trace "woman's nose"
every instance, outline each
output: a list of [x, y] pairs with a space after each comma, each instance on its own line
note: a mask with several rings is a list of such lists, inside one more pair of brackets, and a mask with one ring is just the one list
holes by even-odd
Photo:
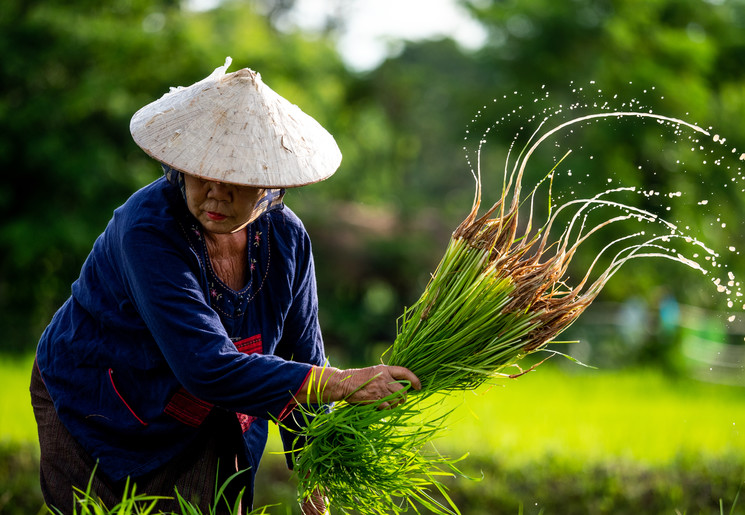
[[219, 182], [213, 181], [209, 181], [209, 188], [207, 194], [208, 198], [211, 198], [220, 201], [228, 201], [232, 198], [230, 186]]

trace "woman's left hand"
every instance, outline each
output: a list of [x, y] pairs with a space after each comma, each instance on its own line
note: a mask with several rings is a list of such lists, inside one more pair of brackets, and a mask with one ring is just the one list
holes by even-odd
[[304, 500], [301, 506], [301, 511], [303, 515], [327, 515], [331, 513], [327, 506], [327, 499], [325, 498], [320, 490], [316, 489], [311, 495], [310, 498]]

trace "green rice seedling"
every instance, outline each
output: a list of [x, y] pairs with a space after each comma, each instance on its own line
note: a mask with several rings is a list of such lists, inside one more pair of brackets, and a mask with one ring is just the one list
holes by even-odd
[[[394, 394], [376, 404], [352, 405], [343, 402], [327, 414], [308, 419], [303, 436], [311, 442], [298, 455], [295, 468], [299, 472], [300, 490], [304, 492], [322, 491], [336, 509], [344, 512], [361, 510], [365, 513], [381, 514], [402, 512], [417, 503], [435, 513], [459, 513], [450, 501], [440, 479], [458, 474], [457, 461], [439, 455], [431, 442], [442, 429], [443, 416], [423, 420], [421, 415], [424, 398], [419, 398], [396, 409], [386, 410], [379, 409], [380, 402], [396, 402], [398, 395]], [[430, 489], [442, 495], [441, 501], [432, 497]]]
[[[458, 474], [457, 462], [433, 452], [431, 442], [442, 434], [447, 413], [439, 413], [430, 401], [434, 394], [474, 389], [496, 376], [517, 377], [536, 367], [524, 371], [517, 365], [523, 357], [542, 350], [577, 319], [624, 264], [639, 258], [666, 258], [706, 273], [700, 264], [669, 243], [673, 240], [704, 254], [713, 264], [717, 254], [698, 240], [680, 232], [677, 226], [650, 212], [614, 199], [617, 194], [636, 193], [633, 187], [614, 188], [588, 198], [573, 199], [557, 205], [551, 193], [556, 169], [571, 152], [567, 152], [533, 189], [524, 194], [522, 187], [525, 170], [534, 151], [550, 136], [573, 125], [625, 117], [652, 120], [679, 131], [683, 128], [708, 136], [707, 131], [683, 121], [646, 112], [603, 112], [573, 119], [540, 134], [545, 119], [523, 147], [512, 167], [505, 166], [502, 196], [481, 216], [481, 165], [475, 170], [476, 190], [471, 211], [453, 233], [443, 257], [419, 299], [400, 316], [396, 340], [383, 357], [386, 363], [410, 368], [421, 380], [422, 390], [410, 391], [407, 403], [388, 410], [378, 410], [376, 405], [355, 406], [343, 402], [328, 413], [320, 412], [307, 419], [307, 428], [301, 435], [306, 441], [294, 467], [300, 480], [300, 494], [303, 499], [319, 488], [337, 510], [367, 514], [401, 512], [421, 506], [436, 514], [459, 513], [440, 481], [443, 475]], [[603, 233], [612, 236], [595, 256], [584, 275], [570, 282], [569, 265], [588, 240]], [[535, 209], [546, 186], [547, 214], [543, 223], [537, 223]], [[620, 232], [629, 223], [656, 228], [651, 231]], [[504, 373], [513, 366], [517, 373]]]
[[[738, 490], [732, 502], [732, 505], [729, 512], [729, 515], [733, 515], [736, 513], [735, 511], [742, 486], [741, 484], [741, 486]], [[719, 502], [720, 511], [720, 515], [724, 515], [724, 504], [722, 499], [720, 499]]]
[[[224, 512], [224, 508], [219, 506], [222, 501], [227, 505], [229, 501], [225, 494], [225, 492], [230, 483], [248, 469], [244, 469], [233, 474], [216, 490], [214, 497], [214, 501], [207, 514], [204, 514], [199, 508], [188, 501], [175, 489], [176, 499], [179, 505], [181, 511], [181, 515], [215, 515]], [[245, 487], [240, 490], [229, 513], [236, 514], [241, 513], [240, 509], [245, 491]], [[265, 513], [266, 507], [252, 511], [251, 514]]]
[[[155, 515], [162, 512], [156, 512], [155, 507], [158, 502], [167, 498], [162, 496], [154, 496], [136, 493], [136, 485], [130, 484], [129, 477], [126, 481], [122, 499], [119, 503], [110, 509], [105, 506], [100, 500], [95, 498], [91, 491], [92, 487], [93, 474], [85, 491], [75, 488], [76, 493], [73, 508], [73, 515], [147, 515], [151, 514]], [[64, 512], [56, 508], [51, 508], [50, 511], [58, 515], [62, 515]]]
[[[75, 487], [75, 502], [73, 506], [73, 515], [215, 515], [226, 512], [219, 504], [223, 500], [227, 501], [225, 491], [231, 481], [245, 471], [239, 471], [232, 475], [216, 490], [214, 504], [208, 508], [208, 513], [204, 513], [201, 509], [185, 499], [178, 491], [174, 489], [175, 496], [179, 506], [179, 513], [156, 510], [157, 504], [161, 501], [174, 499], [174, 497], [138, 494], [136, 485], [127, 478], [121, 501], [111, 508], [107, 508], [92, 492], [92, 485], [95, 467], [85, 491]], [[245, 489], [241, 489], [229, 512], [236, 515], [243, 513], [240, 509]], [[259, 515], [267, 513], [268, 505], [252, 510], [249, 515]], [[47, 508], [53, 515], [62, 515], [64, 512], [55, 507]]]
[[[403, 512], [416, 502], [436, 513], [459, 513], [449, 499], [440, 479], [457, 473], [457, 460], [441, 457], [430, 443], [442, 429], [443, 416], [423, 419], [421, 415], [427, 396], [421, 396], [405, 404], [398, 404], [405, 389], [373, 403], [356, 405], [341, 401], [330, 411], [326, 407], [298, 406], [297, 410], [303, 419], [303, 429], [298, 432], [294, 448], [301, 448], [294, 456], [294, 470], [299, 482], [300, 501], [310, 498], [314, 492], [320, 492], [329, 499], [334, 508], [344, 512], [357, 511], [364, 505], [363, 513], [379, 514]], [[316, 389], [315, 398], [322, 398], [324, 385], [311, 376], [309, 383]], [[427, 493], [433, 489], [441, 494], [444, 500], [440, 502]], [[380, 409], [380, 405], [387, 402], [401, 407], [390, 410]]]
[[[647, 211], [609, 199], [612, 194], [634, 188], [611, 189], [589, 198], [571, 200], [555, 208], [552, 204], [551, 186], [556, 168], [568, 156], [569, 151], [528, 195], [522, 195], [522, 183], [528, 160], [541, 143], [553, 134], [572, 125], [596, 119], [625, 117], [648, 118], [708, 135], [705, 130], [681, 120], [640, 112], [613, 112], [594, 114], [570, 120], [537, 137], [538, 129], [523, 149], [509, 175], [505, 167], [504, 187], [501, 197], [484, 215], [479, 216], [481, 197], [480, 169], [475, 174], [477, 187], [471, 212], [454, 232], [444, 256], [419, 300], [404, 313], [395, 342], [390, 350], [389, 364], [410, 368], [422, 381], [424, 392], [471, 389], [478, 386], [529, 354], [542, 349], [575, 321], [625, 263], [638, 258], [666, 258], [705, 272], [699, 263], [682, 255], [679, 250], [664, 244], [676, 238], [714, 258], [716, 253], [697, 240], [679, 232], [676, 226]], [[586, 274], [570, 287], [568, 272], [570, 263], [585, 242], [602, 231], [625, 221], [661, 226], [661, 232], [648, 236], [644, 231], [613, 237], [594, 259]], [[544, 182], [548, 183], [548, 214], [544, 223], [536, 228], [534, 213], [538, 188]], [[594, 272], [602, 256], [618, 248], [600, 272]], [[527, 220], [521, 220], [522, 211], [527, 211]]]

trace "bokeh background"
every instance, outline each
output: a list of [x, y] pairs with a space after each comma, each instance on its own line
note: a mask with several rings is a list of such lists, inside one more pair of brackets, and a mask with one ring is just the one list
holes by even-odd
[[[418, 1], [314, 0], [191, 1], [167, 0], [4, 0], [0, 8], [0, 421], [0, 513], [36, 513], [42, 508], [36, 480], [35, 430], [28, 403], [27, 378], [36, 341], [56, 309], [64, 302], [87, 254], [114, 210], [134, 191], [160, 176], [159, 167], [134, 144], [127, 129], [133, 112], [175, 86], [192, 84], [232, 57], [231, 72], [245, 66], [259, 71], [267, 84], [320, 121], [335, 136], [345, 158], [338, 173], [325, 182], [289, 192], [286, 202], [303, 218], [314, 242], [324, 336], [330, 357], [339, 367], [375, 364], [396, 333], [396, 318], [416, 299], [441, 256], [450, 233], [469, 211], [475, 187], [466, 155], [477, 134], [542, 91], [553, 91], [558, 105], [572, 84], [599, 84], [605, 93], [631, 97], [653, 88], [657, 93], [648, 106], [668, 116], [682, 117], [727, 137], [729, 147], [745, 150], [745, 0], [442, 0]], [[560, 348], [596, 369], [554, 359], [527, 376], [461, 399], [450, 437], [438, 445], [448, 452], [471, 453], [463, 467], [482, 481], [454, 479], [450, 486], [464, 513], [745, 513], [745, 500], [737, 501], [745, 476], [745, 330], [686, 267], [638, 261], [614, 278], [597, 301], [564, 336], [573, 343]], [[742, 243], [743, 190], [725, 186], [730, 178], [704, 164], [686, 189], [693, 198], [718, 197], [718, 212], [706, 211], [694, 202], [677, 213], [719, 248]], [[654, 131], [588, 135], [616, 178], [634, 180], [640, 164], [659, 171], [644, 184], [664, 192], [679, 189], [680, 175], [666, 174], [667, 158]], [[499, 195], [504, 152], [522, 123], [516, 116], [489, 135], [489, 159], [482, 166], [486, 198]], [[277, 514], [295, 511], [292, 477], [269, 455], [262, 475], [259, 502], [279, 504]], [[706, 231], [711, 216], [732, 220], [726, 231]], [[585, 185], [590, 195], [605, 178], [602, 166]], [[733, 271], [743, 268], [736, 254], [728, 264]]]

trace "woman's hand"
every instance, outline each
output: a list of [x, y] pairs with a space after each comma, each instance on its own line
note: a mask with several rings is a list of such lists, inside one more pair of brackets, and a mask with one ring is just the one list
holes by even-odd
[[377, 365], [371, 367], [342, 370], [330, 367], [314, 367], [309, 380], [305, 383], [296, 397], [299, 402], [333, 402], [343, 400], [353, 403], [364, 404], [376, 402], [393, 394], [398, 394], [398, 398], [379, 404], [381, 409], [393, 407], [405, 401], [406, 397], [407, 383], [417, 391], [422, 387], [418, 378], [409, 370], [403, 367], [382, 365]]
[[388, 402], [381, 403], [379, 407], [383, 409], [396, 406], [406, 400], [406, 384], [402, 384], [401, 380], [410, 384], [416, 390], [422, 388], [419, 379], [410, 371], [404, 367], [377, 365], [372, 367], [343, 370], [333, 376], [329, 383], [335, 393], [336, 400], [345, 400], [351, 403], [365, 404], [378, 401], [393, 394], [399, 394], [396, 398]]
[[302, 515], [326, 515], [330, 514], [327, 504], [327, 500], [323, 495], [320, 490], [315, 490], [308, 499], [303, 500], [301, 507], [301, 511]]

